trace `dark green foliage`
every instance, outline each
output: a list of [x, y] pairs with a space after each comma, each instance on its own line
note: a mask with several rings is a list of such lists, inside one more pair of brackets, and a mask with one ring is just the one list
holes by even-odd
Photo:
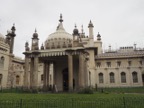
[[82, 89], [77, 93], [82, 94], [93, 94], [95, 92], [90, 88], [89, 87], [87, 88]]

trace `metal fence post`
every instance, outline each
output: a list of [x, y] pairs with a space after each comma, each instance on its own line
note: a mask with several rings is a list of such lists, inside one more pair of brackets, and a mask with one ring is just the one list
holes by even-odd
[[20, 108], [22, 108], [22, 99], [20, 99]]
[[124, 108], [126, 108], [126, 102], [124, 96], [123, 98], [123, 102]]

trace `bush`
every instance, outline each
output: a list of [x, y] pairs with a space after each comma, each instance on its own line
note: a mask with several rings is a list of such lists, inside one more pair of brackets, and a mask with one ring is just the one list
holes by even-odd
[[94, 93], [92, 89], [88, 87], [88, 88], [81, 89], [78, 93], [81, 94], [93, 94]]

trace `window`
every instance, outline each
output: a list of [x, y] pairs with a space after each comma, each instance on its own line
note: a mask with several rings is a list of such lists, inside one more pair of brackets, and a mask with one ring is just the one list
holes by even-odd
[[0, 59], [0, 69], [3, 69], [4, 65], [4, 59], [3, 55]]
[[126, 83], [126, 73], [125, 72], [121, 72], [121, 83]]
[[110, 75], [110, 83], [115, 83], [114, 74], [112, 71], [109, 75]]
[[128, 65], [131, 66], [132, 62], [130, 61], [128, 61]]
[[134, 72], [132, 73], [133, 83], [137, 83], [138, 81], [138, 79], [137, 72]]
[[19, 85], [20, 80], [20, 76], [18, 74], [16, 77], [16, 84]]
[[97, 62], [97, 67], [101, 67], [101, 63], [99, 62]]
[[140, 65], [142, 65], [142, 61], [139, 61]]
[[44, 79], [43, 73], [41, 76], [41, 81], [45, 80]]
[[103, 83], [103, 73], [99, 73], [99, 83]]
[[2, 79], [3, 75], [1, 73], [0, 75], [0, 86], [2, 83]]
[[111, 67], [111, 62], [107, 62], [107, 66], [110, 67]]
[[121, 65], [121, 61], [118, 61], [117, 64], [118, 67], [122, 66]]

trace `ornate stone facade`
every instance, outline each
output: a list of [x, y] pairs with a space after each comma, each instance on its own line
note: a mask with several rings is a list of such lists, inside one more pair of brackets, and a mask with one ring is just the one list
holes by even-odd
[[[76, 26], [74, 30], [72, 35], [66, 32], [63, 26], [62, 14], [60, 17], [59, 23], [55, 32], [49, 35], [45, 42], [45, 45], [43, 45], [39, 48], [35, 49], [34, 47], [38, 47], [39, 46], [38, 37], [38, 33], [35, 39], [33, 34], [31, 50], [26, 42], [25, 53], [25, 69], [24, 86], [28, 88], [34, 89], [40, 87], [46, 90], [52, 87], [59, 91], [66, 91], [64, 90], [73, 91], [77, 90], [91, 86], [92, 87], [98, 86], [99, 87], [126, 87], [143, 86], [144, 74], [143, 58], [144, 54], [144, 50], [138, 50], [132, 47], [128, 48], [129, 49], [122, 48], [118, 51], [114, 52], [110, 50], [104, 53], [102, 51], [102, 45], [101, 36], [98, 32], [97, 39], [98, 40], [94, 40], [93, 27], [91, 20], [88, 26], [89, 30], [89, 36], [85, 36], [85, 34], [83, 31], [83, 26], [80, 34]], [[34, 39], [36, 43], [36, 46], [33, 44]]]
[[13, 87], [22, 86], [23, 84], [23, 78], [24, 70], [23, 66], [24, 64], [24, 60], [20, 59], [22, 58], [15, 57], [14, 53], [13, 55], [14, 43], [14, 37], [16, 36], [15, 33], [15, 26], [12, 26], [11, 31], [7, 31], [9, 32], [7, 33], [6, 38], [1, 34], [0, 35], [0, 86], [3, 88], [9, 87]]

